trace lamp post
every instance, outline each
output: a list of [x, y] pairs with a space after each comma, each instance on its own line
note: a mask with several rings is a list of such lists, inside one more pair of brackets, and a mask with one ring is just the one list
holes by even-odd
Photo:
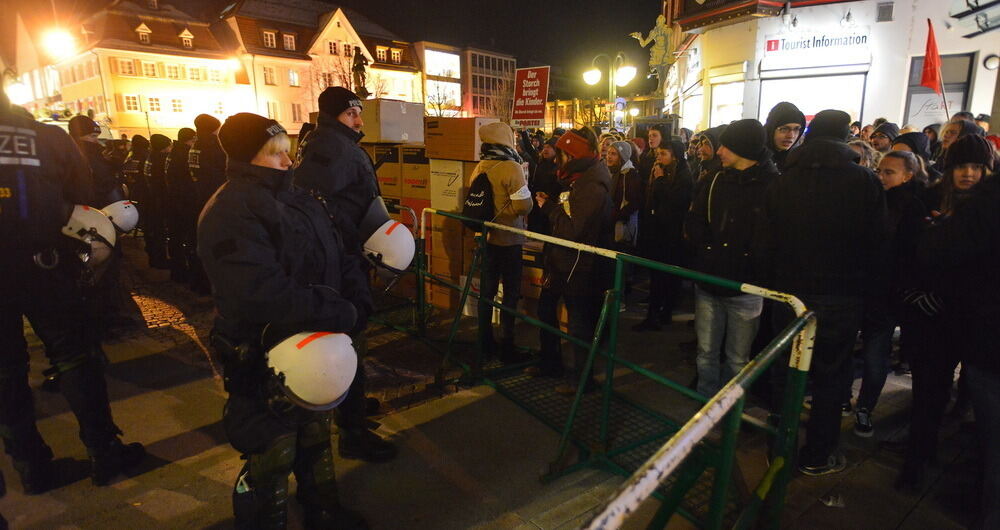
[[613, 58], [606, 54], [599, 54], [592, 59], [592, 68], [583, 73], [583, 79], [589, 85], [595, 85], [602, 80], [602, 72], [597, 66], [598, 59], [604, 58], [608, 63], [608, 87], [609, 123], [614, 119], [613, 113], [616, 97], [617, 86], [624, 87], [633, 80], [637, 72], [636, 67], [629, 65], [627, 57], [623, 51], [618, 51]]

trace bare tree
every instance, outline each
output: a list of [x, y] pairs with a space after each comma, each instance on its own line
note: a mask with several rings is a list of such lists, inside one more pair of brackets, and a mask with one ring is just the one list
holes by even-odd
[[376, 74], [370, 79], [367, 87], [374, 98], [382, 98], [389, 95], [389, 80], [380, 74]]
[[595, 98], [590, 100], [581, 100], [580, 111], [574, 115], [574, 121], [578, 127], [588, 126], [593, 127], [603, 122], [608, 121], [608, 112], [606, 103], [603, 99]]
[[427, 115], [435, 117], [443, 117], [454, 116], [460, 110], [460, 106], [456, 106], [455, 101], [445, 89], [443, 83], [433, 83], [433, 89], [429, 89], [426, 100], [427, 103], [425, 109]]
[[480, 97], [479, 116], [496, 118], [505, 123], [509, 123], [512, 117], [514, 90], [514, 84], [512, 80], [499, 80], [496, 89], [489, 90], [486, 95]]
[[313, 55], [313, 73], [314, 81], [318, 93], [330, 86], [342, 86], [354, 92], [354, 85], [352, 72], [353, 60], [351, 56], [319, 54], [321, 55]]

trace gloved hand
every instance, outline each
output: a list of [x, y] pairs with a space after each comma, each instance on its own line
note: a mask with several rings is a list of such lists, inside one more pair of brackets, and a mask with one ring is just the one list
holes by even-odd
[[943, 307], [943, 301], [932, 292], [927, 292], [915, 289], [904, 292], [903, 302], [914, 307], [929, 317], [933, 317], [940, 313]]

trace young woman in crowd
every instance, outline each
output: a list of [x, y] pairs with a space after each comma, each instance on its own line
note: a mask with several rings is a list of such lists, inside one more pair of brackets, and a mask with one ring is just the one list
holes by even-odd
[[854, 151], [858, 153], [860, 157], [858, 164], [876, 171], [882, 154], [875, 150], [868, 142], [861, 140], [854, 140], [848, 144]]

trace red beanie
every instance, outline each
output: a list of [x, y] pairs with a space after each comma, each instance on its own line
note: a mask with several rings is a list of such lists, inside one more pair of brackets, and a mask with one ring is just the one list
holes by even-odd
[[576, 158], [591, 157], [597, 155], [591, 148], [587, 139], [571, 130], [563, 134], [556, 143], [556, 148], [559, 149]]

